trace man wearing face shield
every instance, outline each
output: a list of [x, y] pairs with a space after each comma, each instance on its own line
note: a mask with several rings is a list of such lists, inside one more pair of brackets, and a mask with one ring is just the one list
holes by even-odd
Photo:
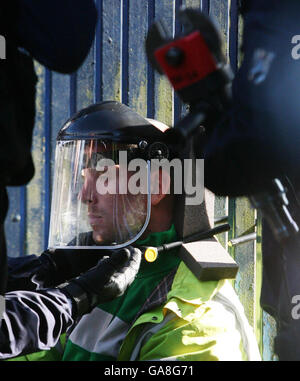
[[[79, 253], [89, 256], [110, 252], [115, 249], [157, 247], [177, 240], [177, 234], [173, 219], [176, 214], [176, 196], [170, 188], [175, 176], [169, 175], [163, 168], [158, 170], [152, 166], [152, 159], [159, 158], [172, 159], [173, 153], [164, 140], [166, 126], [156, 121], [144, 119], [124, 105], [109, 101], [91, 106], [79, 112], [64, 125], [58, 136], [56, 155], [56, 165], [50, 226], [49, 251], [57, 257], [64, 256], [71, 261]], [[99, 303], [92, 298], [86, 298], [86, 293], [92, 295], [99, 278], [95, 272], [92, 281], [83, 275], [75, 280], [58, 287], [71, 295], [76, 295], [79, 307], [83, 309], [87, 301], [95, 307], [74, 324], [68, 334], [66, 345], [59, 358], [66, 361], [145, 360], [256, 360], [260, 358], [255, 338], [236, 295], [227, 280], [215, 281], [199, 281], [177, 254], [177, 249], [160, 252], [157, 258], [143, 257], [136, 278], [123, 295], [113, 300]], [[26, 357], [30, 360], [48, 360], [54, 349], [41, 353], [34, 353]]]
[[[163, 156], [162, 149], [169, 155], [168, 146], [160, 141], [165, 138], [161, 130], [168, 127], [159, 122], [146, 120], [125, 106], [116, 102], [109, 101], [93, 105], [75, 115], [59, 132], [56, 153], [56, 166], [50, 227], [49, 247], [60, 253], [77, 248], [81, 252], [95, 253], [99, 250], [124, 248], [151, 232], [170, 227], [172, 196], [166, 197], [158, 192], [151, 195], [150, 159]], [[158, 210], [161, 223], [157, 225], [156, 206], [161, 200], [162, 202]], [[166, 213], [168, 222], [164, 222]]]
[[[70, 328], [74, 322], [100, 302], [108, 301], [122, 294], [128, 285], [132, 282], [140, 264], [140, 250], [129, 245], [153, 225], [149, 224], [150, 211], [149, 168], [142, 163], [146, 176], [146, 187], [142, 184], [144, 191], [134, 195], [129, 193], [127, 180], [131, 181], [136, 170], [127, 171], [126, 163], [120, 162], [117, 155], [120, 150], [127, 153], [130, 161], [140, 150], [136, 144], [118, 143], [118, 136], [113, 143], [108, 131], [113, 129], [112, 123], [116, 122], [115, 127], [126, 131], [126, 127], [136, 129], [142, 123], [152, 127], [153, 139], [161, 135], [160, 131], [125, 107], [113, 102], [103, 104], [99, 120], [104, 124], [104, 128], [87, 119], [89, 112], [94, 119], [95, 107], [80, 112], [63, 127], [58, 136], [49, 245], [49, 249], [39, 257], [30, 256], [10, 267], [6, 298], [7, 306], [1, 328], [0, 352], [3, 359], [26, 354], [41, 349], [48, 349], [56, 344], [60, 334]], [[118, 180], [115, 191], [110, 195], [102, 184], [102, 190], [97, 187], [99, 175], [111, 171], [114, 166]], [[111, 256], [99, 262], [98, 266], [85, 273], [88, 268], [93, 266], [104, 256]], [[76, 279], [59, 285], [78, 274]], [[116, 121], [110, 119], [116, 113]], [[17, 324], [21, 331], [13, 329]], [[41, 325], [41, 321], [47, 322], [46, 326]], [[99, 168], [102, 159], [104, 167]], [[126, 141], [126, 135], [120, 138]], [[105, 124], [107, 117], [110, 124]], [[57, 324], [52, 324], [54, 318]], [[125, 177], [119, 173], [126, 173]]]
[[[103, 159], [115, 153], [115, 145], [97, 138], [93, 140], [93, 131], [87, 140], [74, 137], [67, 141], [61, 137], [73, 131], [69, 128], [66, 133], [63, 128], [58, 138], [50, 237], [49, 249], [38, 258], [31, 255], [10, 268], [6, 298], [6, 309], [0, 327], [0, 358], [5, 359], [53, 347], [57, 342], [61, 333], [65, 332], [83, 315], [91, 311], [97, 304], [109, 301], [121, 295], [132, 282], [139, 268], [141, 257], [140, 250], [129, 245], [137, 236], [142, 234], [149, 211], [147, 204], [147, 195], [135, 196], [134, 201], [125, 188], [125, 194], [99, 195], [96, 186], [98, 176], [105, 171], [98, 171], [99, 158]], [[115, 167], [119, 170], [124, 170], [118, 163]], [[133, 174], [128, 172], [129, 178]]]

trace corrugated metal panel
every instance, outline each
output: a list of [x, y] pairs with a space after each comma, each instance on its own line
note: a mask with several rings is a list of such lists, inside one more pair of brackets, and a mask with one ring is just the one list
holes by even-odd
[[[10, 207], [6, 223], [6, 229], [9, 255], [16, 257], [33, 253], [39, 254], [47, 247], [55, 142], [56, 134], [66, 119], [77, 110], [97, 101], [113, 99], [126, 103], [144, 116], [156, 118], [168, 124], [173, 124], [184, 113], [185, 109], [165, 78], [158, 75], [147, 61], [144, 49], [144, 40], [148, 27], [156, 17], [163, 19], [172, 33], [178, 32], [180, 27], [175, 15], [181, 5], [198, 8], [214, 16], [220, 24], [226, 45], [226, 54], [235, 72], [240, 60], [238, 48], [241, 34], [241, 20], [238, 16], [236, 0], [95, 0], [99, 15], [94, 45], [81, 68], [73, 75], [63, 75], [49, 71], [36, 62], [36, 68], [39, 79], [36, 106], [36, 123], [33, 142], [33, 153], [36, 171], [34, 178], [27, 187], [9, 189]], [[229, 199], [217, 196], [215, 204], [216, 217], [226, 216], [232, 227], [231, 232], [222, 234], [220, 241], [236, 259], [240, 266], [240, 270], [234, 285], [245, 308], [246, 314], [255, 329], [264, 360], [271, 360], [273, 356], [272, 348], [275, 329], [273, 320], [259, 308], [259, 293], [261, 285], [261, 232], [260, 219], [251, 208], [247, 199]], [[259, 239], [228, 248], [228, 240], [249, 232], [256, 232]]]

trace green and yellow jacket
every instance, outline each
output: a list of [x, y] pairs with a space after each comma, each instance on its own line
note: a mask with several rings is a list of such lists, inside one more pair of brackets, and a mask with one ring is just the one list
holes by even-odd
[[[260, 360], [260, 355], [253, 331], [247, 320], [242, 306], [229, 280], [215, 281], [199, 281], [173, 251], [160, 253], [156, 262], [147, 262], [143, 260], [140, 270], [135, 280], [123, 295], [111, 302], [99, 305], [90, 313], [82, 317], [69, 331], [64, 343], [50, 350], [16, 358], [20, 360], [107, 361], [124, 360], [185, 360], [194, 361], [223, 360]], [[176, 240], [175, 229], [173, 225], [169, 231], [150, 234], [146, 240], [136, 242], [140, 245], [157, 246]]]

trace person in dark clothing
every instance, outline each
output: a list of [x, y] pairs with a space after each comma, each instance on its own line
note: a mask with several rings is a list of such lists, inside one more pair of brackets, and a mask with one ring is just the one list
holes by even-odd
[[296, 186], [300, 186], [300, 180], [298, 166], [300, 159], [299, 151], [300, 139], [299, 119], [300, 79], [299, 59], [292, 53], [296, 46], [293, 42], [293, 37], [299, 35], [299, 22], [300, 4], [297, 0], [279, 1], [246, 0], [241, 2], [240, 10], [243, 17], [242, 60], [232, 83], [232, 103], [227, 113], [217, 125], [213, 126], [202, 153], [205, 160], [205, 184], [213, 192], [220, 195], [227, 195], [232, 197], [250, 195], [267, 189], [271, 180], [276, 177], [281, 178], [287, 174]]
[[[295, 227], [295, 220], [299, 226], [300, 206], [299, 202], [300, 180], [299, 164], [300, 160], [300, 140], [299, 115], [300, 101], [299, 24], [300, 2], [296, 0], [279, 1], [281, 0], [240, 0], [243, 20], [242, 60], [232, 84], [232, 104], [223, 120], [212, 128], [200, 154], [205, 160], [205, 185], [216, 194], [223, 196], [248, 196], [253, 200], [257, 196], [264, 195], [264, 202], [254, 204], [263, 214], [262, 238], [263, 242], [263, 282], [261, 294], [261, 306], [277, 320], [277, 336], [275, 340], [275, 351], [281, 360], [299, 360], [300, 356], [298, 345], [300, 338], [300, 328], [299, 319], [293, 319], [293, 297], [300, 294], [299, 280], [300, 268], [299, 254], [300, 236]], [[279, 201], [279, 191], [273, 187], [274, 179], [279, 179], [287, 191], [288, 206]], [[290, 216], [282, 218], [281, 211], [288, 207]]]
[[32, 133], [34, 125], [35, 109], [35, 89], [37, 78], [34, 71], [33, 58], [47, 68], [62, 73], [71, 73], [78, 69], [86, 57], [92, 44], [97, 20], [97, 11], [93, 0], [66, 0], [62, 2], [57, 0], [49, 1], [27, 0], [11, 0], [2, 2], [0, 8], [0, 33], [6, 40], [6, 58], [0, 60], [0, 127], [2, 136], [0, 148], [0, 298], [3, 302], [3, 295], [6, 289], [7, 266], [4, 224], [8, 208], [8, 201], [6, 186], [18, 186], [27, 184], [34, 175], [34, 167], [30, 151], [31, 151]]
[[75, 71], [80, 67], [87, 55], [94, 39], [95, 28], [97, 20], [97, 13], [94, 1], [90, 0], [65, 0], [62, 2], [58, 0], [48, 1], [28, 0], [30, 1], [18, 0], [18, 11], [17, 36], [18, 46], [25, 48], [34, 58], [49, 69], [62, 73], [71, 73]]
[[[90, 312], [98, 303], [110, 301], [122, 294], [133, 281], [139, 269], [141, 258], [141, 250], [129, 246], [125, 249], [106, 253], [89, 255], [85, 252], [81, 254], [73, 252], [69, 256], [70, 262], [61, 252], [56, 255], [46, 251], [40, 256], [31, 255], [23, 258], [15, 258], [8, 261], [8, 275], [7, 291], [5, 295], [6, 309], [0, 322], [0, 361], [42, 350], [48, 350], [57, 344], [62, 334], [66, 332], [84, 315]], [[95, 268], [93, 264], [102, 256]]]
[[[19, 186], [27, 184], [34, 175], [34, 167], [31, 155], [31, 145], [35, 114], [35, 90], [37, 79], [34, 68], [33, 60], [37, 61], [48, 69], [69, 75], [79, 68], [84, 61], [93, 43], [97, 17], [97, 11], [93, 0], [40, 1], [36, 0], [11, 0], [1, 2], [0, 11], [0, 33], [6, 44], [6, 58], [0, 60], [0, 128], [1, 132], [0, 155], [0, 313], [1, 331], [0, 335], [1, 351], [8, 353], [15, 353], [36, 343], [35, 333], [28, 322], [34, 322], [43, 330], [43, 316], [52, 316], [52, 322], [56, 319], [63, 324], [57, 330], [64, 329], [71, 324], [75, 311], [69, 296], [67, 297], [65, 292], [57, 290], [46, 292], [37, 291], [33, 295], [31, 291], [40, 288], [41, 284], [31, 284], [31, 276], [23, 269], [30, 264], [32, 272], [38, 268], [49, 271], [52, 263], [53, 276], [53, 263], [45, 258], [38, 259], [30, 257], [25, 260], [18, 258], [8, 260], [9, 281], [7, 284], [7, 263], [4, 224], [8, 208], [7, 186]], [[37, 310], [43, 311], [39, 322]], [[16, 287], [29, 290], [16, 292]], [[94, 260], [90, 267], [98, 263]], [[52, 314], [54, 304], [56, 313]], [[27, 326], [24, 321], [28, 323], [28, 333], [26, 330]], [[81, 274], [74, 272], [74, 276]], [[2, 316], [6, 304], [6, 311]], [[87, 269], [83, 265], [82, 270]]]

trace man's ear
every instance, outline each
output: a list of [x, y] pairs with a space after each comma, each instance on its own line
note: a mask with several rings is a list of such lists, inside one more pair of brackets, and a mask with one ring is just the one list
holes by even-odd
[[170, 193], [170, 186], [171, 182], [170, 173], [161, 168], [159, 168], [151, 171], [151, 205], [155, 206], [155, 205], [159, 204], [160, 201], [163, 200], [166, 195]]

